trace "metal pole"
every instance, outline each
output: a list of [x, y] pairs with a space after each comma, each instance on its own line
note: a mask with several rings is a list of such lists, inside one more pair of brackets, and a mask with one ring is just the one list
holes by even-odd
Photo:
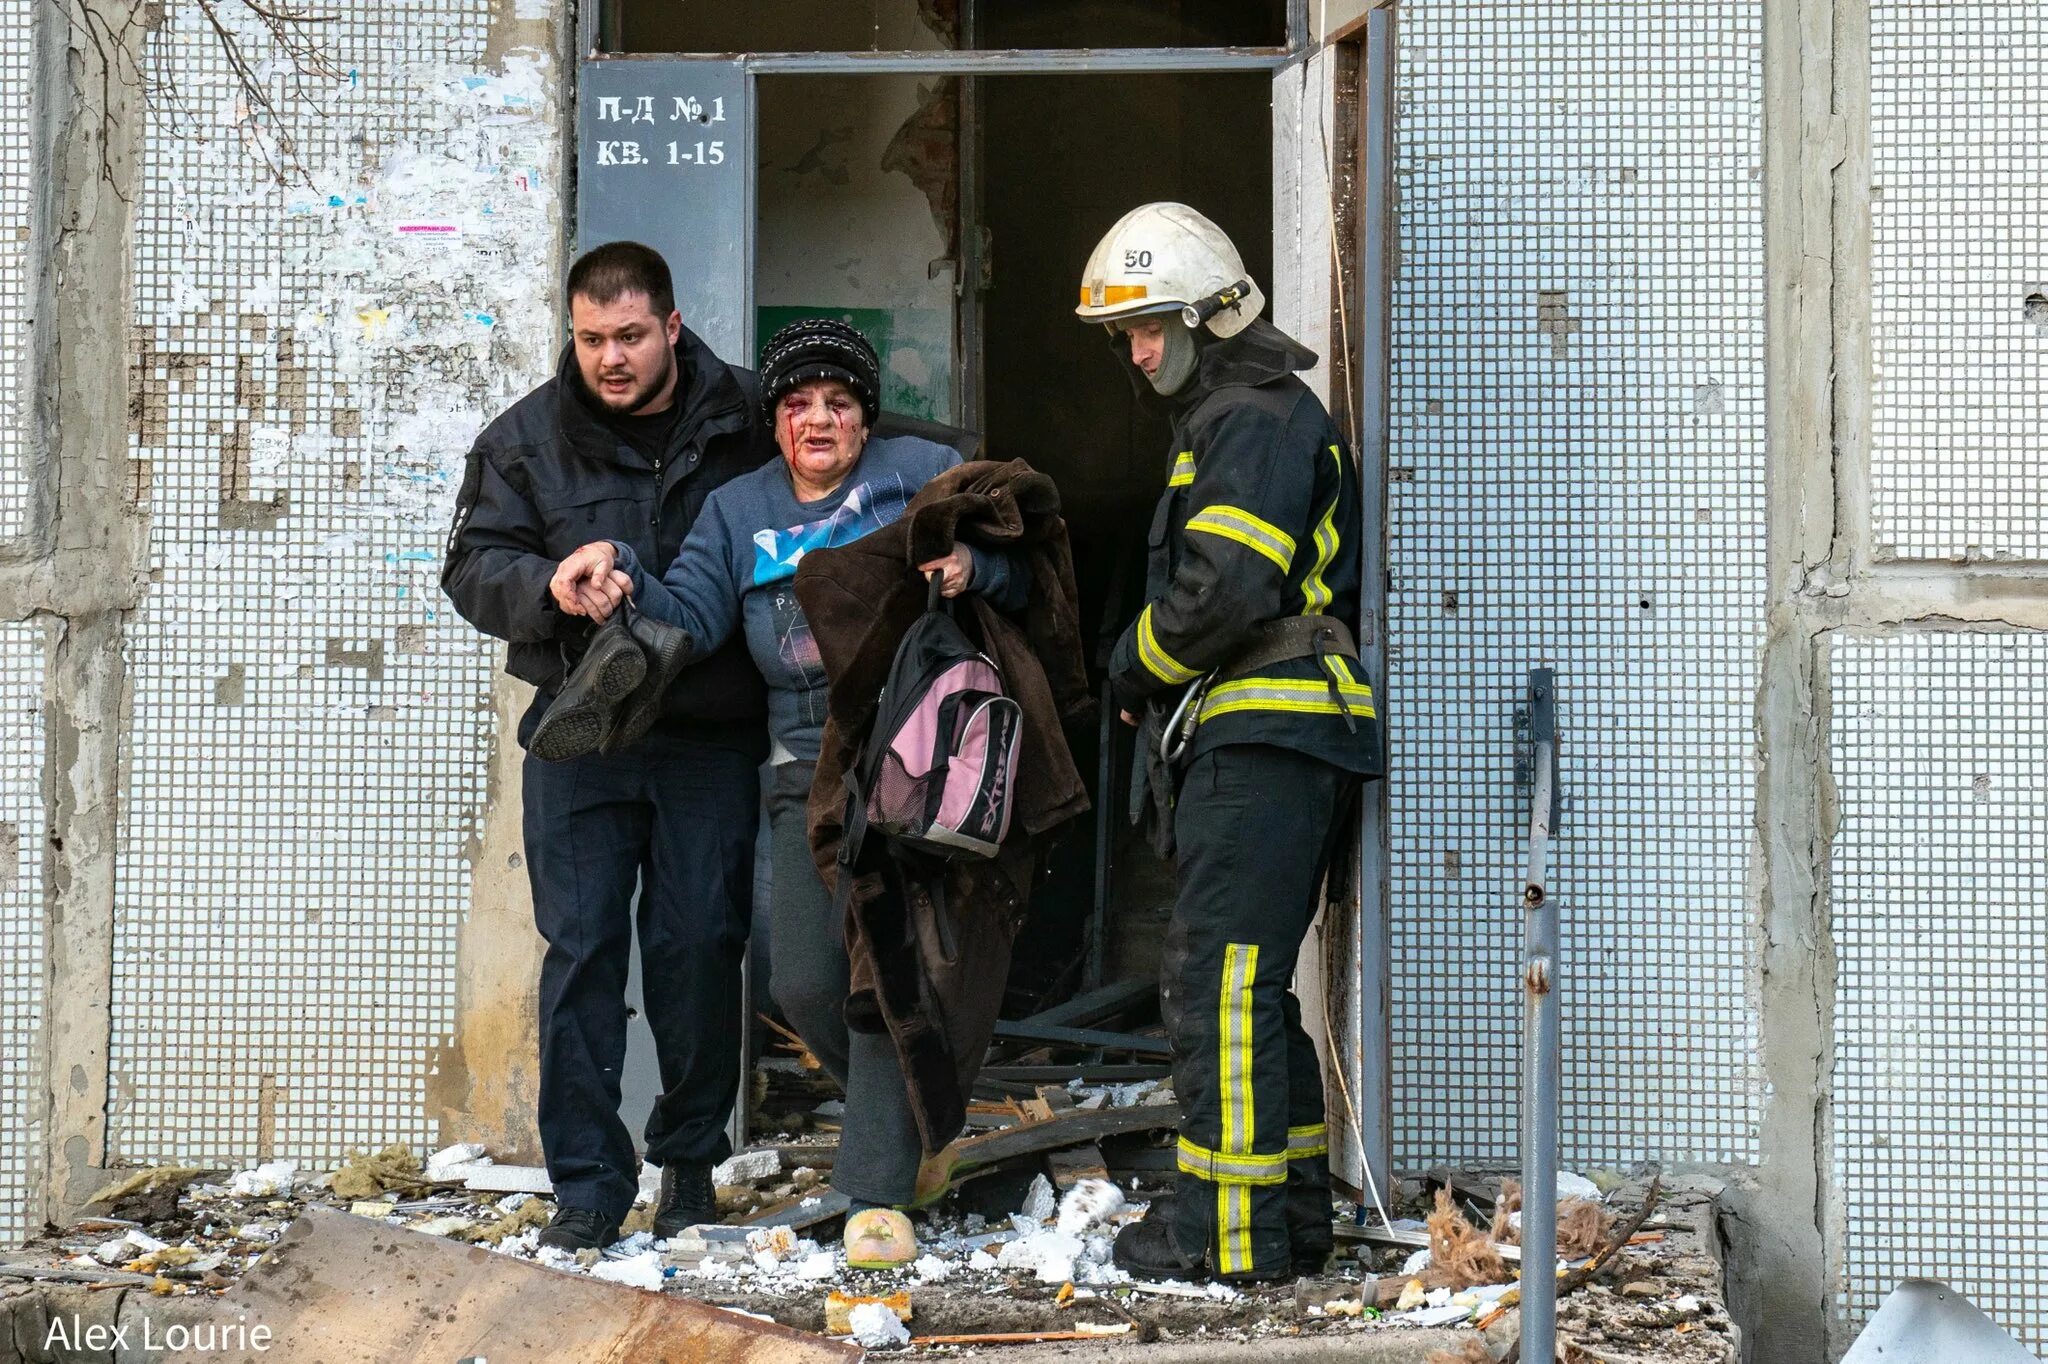
[[1558, 988], [1559, 978], [1558, 913], [1546, 885], [1546, 853], [1557, 815], [1556, 737], [1553, 670], [1539, 667], [1530, 672], [1528, 709], [1535, 782], [1531, 816], [1529, 859], [1523, 895], [1524, 923], [1523, 992], [1524, 996], [1521, 1158], [1524, 1189], [1521, 1232], [1520, 1357], [1527, 1364], [1552, 1364], [1556, 1356], [1556, 1185], [1560, 1078]]

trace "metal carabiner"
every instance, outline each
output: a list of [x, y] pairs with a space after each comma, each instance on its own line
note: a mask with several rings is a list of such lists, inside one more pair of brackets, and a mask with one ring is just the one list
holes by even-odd
[[1178, 762], [1192, 740], [1199, 721], [1200, 703], [1215, 675], [1213, 670], [1189, 684], [1162, 731], [1159, 748], [1161, 760], [1169, 765]]

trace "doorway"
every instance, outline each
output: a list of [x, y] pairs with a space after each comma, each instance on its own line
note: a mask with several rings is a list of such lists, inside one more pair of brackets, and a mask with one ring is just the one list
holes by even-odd
[[[987, 459], [1023, 459], [1057, 481], [1072, 542], [1083, 623], [1098, 693], [1108, 649], [1143, 597], [1146, 525], [1164, 482], [1170, 436], [1166, 404], [1135, 389], [1101, 329], [1073, 315], [1082, 269], [1095, 242], [1127, 209], [1156, 198], [1195, 204], [1238, 242], [1254, 279], [1271, 280], [1271, 80], [1263, 73], [1201, 73], [979, 77], [841, 74], [762, 75], [757, 82], [756, 336], [802, 314], [833, 313], [863, 328], [883, 354], [885, 411], [968, 428]], [[1068, 735], [1099, 814], [1077, 822], [1054, 848], [1014, 964], [1005, 1013], [1020, 1016], [1106, 980], [1156, 977], [1156, 951], [1173, 898], [1172, 867], [1151, 853], [1125, 817], [1131, 740], [1119, 727], [1089, 726]]]
[[[1187, 201], [1215, 220], [1241, 248], [1254, 279], [1271, 281], [1271, 186], [1270, 82], [1264, 74], [1186, 73], [1149, 75], [1021, 77], [980, 81], [981, 205], [990, 265], [981, 304], [983, 431], [991, 458], [1023, 458], [1057, 481], [1071, 538], [1093, 680], [1100, 686], [1109, 648], [1143, 603], [1147, 528], [1171, 457], [1169, 411], [1162, 399], [1136, 389], [1101, 327], [1082, 324], [1073, 313], [1084, 263], [1104, 231], [1130, 208], [1159, 198]], [[1126, 818], [1131, 743], [1129, 730], [1111, 722], [1069, 737], [1099, 811], [1055, 848], [1033, 910], [1039, 930], [1025, 939], [1013, 967], [1012, 1004], [1052, 1003], [1094, 975], [1086, 950], [1093, 923], [1102, 926], [1101, 979], [1157, 979], [1157, 951], [1173, 901], [1173, 867], [1153, 854]], [[1098, 889], [1098, 859], [1106, 850], [1108, 877]]]
[[[678, 303], [723, 356], [751, 366], [757, 344], [794, 315], [839, 315], [868, 333], [883, 357], [885, 415], [969, 431], [964, 447], [992, 459], [1023, 458], [1058, 482], [1071, 537], [1089, 662], [1099, 698], [1108, 648], [1142, 603], [1147, 529], [1170, 459], [1168, 410], [1116, 360], [1104, 331], [1073, 316], [1082, 269], [1094, 244], [1121, 214], [1150, 199], [1181, 199], [1217, 221], [1241, 249], [1251, 276], [1271, 288], [1273, 206], [1272, 70], [1287, 39], [1285, 0], [961, 0], [873, 0], [860, 43], [780, 25], [776, 41], [717, 27], [715, 8], [622, 5], [608, 30], [629, 53], [782, 52], [780, 57], [619, 58], [585, 63], [579, 219], [588, 232], [650, 240], [678, 263]], [[1025, 1019], [1076, 994], [1129, 981], [1118, 1006], [1065, 1023], [1142, 1025], [1175, 890], [1172, 863], [1153, 854], [1127, 817], [1133, 738], [1111, 718], [1067, 735], [1097, 810], [1072, 824], [1051, 851], [1006, 988], [1004, 1018]], [[618, 118], [652, 95], [658, 118], [689, 105], [728, 113], [725, 166], [676, 168], [631, 157], [608, 169], [602, 140], [656, 136]], [[1090, 71], [1044, 56], [1024, 71], [944, 60], [948, 49], [1060, 49], [1088, 45], [1155, 49], [1143, 70]], [[1060, 1069], [1011, 1042], [999, 1056], [1019, 1072]], [[1156, 70], [1172, 47], [1205, 49], [1178, 71]], [[765, 1009], [765, 952], [755, 953], [753, 1002]], [[865, 46], [884, 60], [868, 64], [836, 55]], [[772, 1038], [756, 1033], [755, 1055], [776, 1052]]]

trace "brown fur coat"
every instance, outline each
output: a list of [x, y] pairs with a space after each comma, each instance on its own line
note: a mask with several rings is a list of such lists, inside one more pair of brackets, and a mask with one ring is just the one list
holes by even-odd
[[921, 490], [900, 520], [844, 547], [812, 551], [800, 566], [794, 585], [830, 680], [828, 717], [807, 816], [813, 856], [828, 885], [835, 885], [846, 799], [843, 775], [854, 763], [901, 638], [926, 607], [926, 586], [915, 565], [946, 554], [957, 540], [1010, 553], [1032, 581], [1021, 619], [1007, 618], [970, 593], [954, 603], [961, 625], [997, 663], [1024, 713], [1011, 832], [997, 858], [947, 862], [938, 878], [900, 883], [878, 836], [864, 846], [844, 927], [852, 972], [847, 1018], [856, 1031], [888, 1031], [900, 1055], [925, 1149], [933, 1152], [956, 1136], [1004, 994], [1012, 943], [1024, 920], [1047, 834], [1088, 808], [1088, 797], [1061, 726], [1089, 718], [1093, 707], [1084, 661], [1071, 554], [1054, 484], [1023, 462], [976, 461], [946, 471]]

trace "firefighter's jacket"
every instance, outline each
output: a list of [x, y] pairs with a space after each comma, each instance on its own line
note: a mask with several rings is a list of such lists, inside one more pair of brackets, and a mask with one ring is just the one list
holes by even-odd
[[1190, 387], [1176, 398], [1167, 485], [1150, 526], [1145, 607], [1116, 645], [1110, 664], [1112, 686], [1125, 709], [1174, 705], [1188, 686], [1221, 668], [1201, 700], [1189, 757], [1224, 744], [1268, 744], [1293, 749], [1371, 777], [1385, 772], [1382, 730], [1372, 690], [1356, 659], [1300, 657], [1260, 667], [1250, 676], [1231, 677], [1230, 663], [1248, 651], [1264, 622], [1321, 612], [1358, 628], [1362, 577], [1371, 567], [1361, 533], [1361, 485], [1353, 458], [1322, 403], [1295, 373], [1315, 364], [1315, 355], [1262, 319], [1231, 338], [1206, 343]]

